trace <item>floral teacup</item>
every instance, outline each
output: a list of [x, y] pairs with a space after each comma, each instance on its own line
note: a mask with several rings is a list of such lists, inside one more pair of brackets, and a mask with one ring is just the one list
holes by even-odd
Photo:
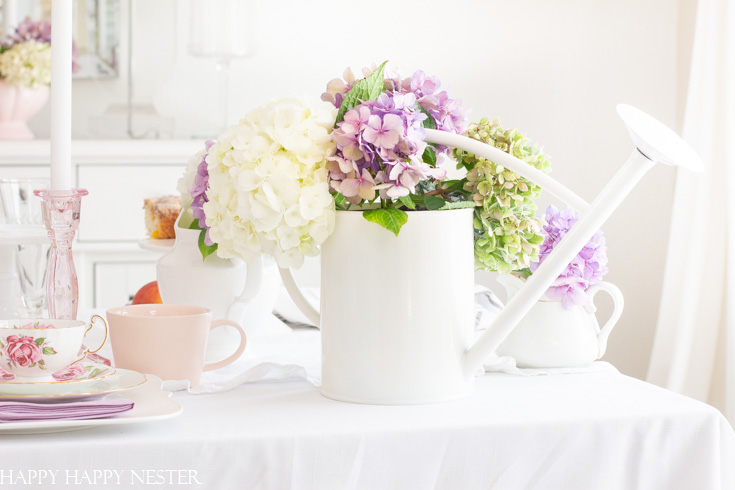
[[[107, 338], [107, 324], [102, 316], [94, 315], [89, 324], [75, 320], [43, 319], [22, 319], [0, 320], [0, 368], [20, 378], [35, 378], [49, 376], [86, 357], [88, 353], [95, 353], [101, 349]], [[80, 353], [85, 336], [92, 328], [96, 319], [102, 320], [105, 330], [105, 336], [101, 345], [95, 350], [86, 349], [80, 357]]]

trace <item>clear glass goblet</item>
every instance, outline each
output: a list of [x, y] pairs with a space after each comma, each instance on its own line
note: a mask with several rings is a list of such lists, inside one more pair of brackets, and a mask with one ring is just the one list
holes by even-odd
[[34, 195], [34, 190], [47, 189], [49, 185], [49, 179], [19, 178], [21, 179], [0, 179], [0, 191], [6, 224], [17, 228], [16, 233], [18, 240], [13, 252], [15, 265], [21, 296], [22, 305], [26, 310], [20, 316], [40, 317], [46, 302], [46, 278], [51, 245], [46, 235], [42, 212], [41, 200]]

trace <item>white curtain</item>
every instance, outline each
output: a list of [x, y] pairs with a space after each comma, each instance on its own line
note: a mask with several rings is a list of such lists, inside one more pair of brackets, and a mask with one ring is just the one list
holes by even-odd
[[701, 174], [678, 170], [660, 311], [647, 381], [715, 405], [735, 424], [735, 0], [699, 0], [683, 135], [704, 160], [707, 169]]

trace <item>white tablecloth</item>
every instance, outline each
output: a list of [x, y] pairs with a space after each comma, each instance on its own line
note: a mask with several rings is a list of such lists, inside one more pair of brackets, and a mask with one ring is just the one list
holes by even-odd
[[[735, 488], [735, 434], [720, 413], [706, 405], [615, 372], [524, 377], [492, 372], [476, 379], [476, 395], [456, 402], [417, 406], [373, 406], [342, 403], [323, 398], [313, 385], [304, 380], [246, 384], [224, 393], [200, 395], [179, 392], [174, 395], [184, 406], [184, 414], [170, 420], [132, 425], [99, 427], [73, 432], [38, 435], [0, 435], [0, 488], [7, 471], [58, 470], [62, 476], [67, 469], [121, 473], [121, 486], [111, 477], [107, 484], [76, 484], [72, 479], [68, 488], [128, 488], [131, 473], [154, 472], [152, 481], [171, 481], [171, 471], [192, 470], [181, 484], [150, 485], [159, 488], [248, 489], [381, 489], [584, 489], [702, 490]], [[36, 488], [65, 488], [63, 479], [54, 485]]]

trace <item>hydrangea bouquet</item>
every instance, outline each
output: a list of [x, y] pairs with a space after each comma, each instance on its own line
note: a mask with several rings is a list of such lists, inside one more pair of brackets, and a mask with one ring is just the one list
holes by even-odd
[[[47, 20], [35, 22], [27, 18], [12, 32], [0, 39], [0, 78], [9, 84], [31, 89], [50, 84], [51, 80], [51, 23]], [[73, 44], [73, 72], [77, 69], [76, 52]]]
[[[424, 142], [426, 128], [466, 135], [496, 147], [541, 170], [550, 171], [549, 156], [516, 129], [504, 129], [497, 120], [468, 124], [467, 110], [458, 99], [451, 98], [438, 79], [419, 70], [405, 79], [384, 64], [363, 70], [364, 78], [358, 80], [348, 68], [341, 79], [330, 80], [320, 100], [285, 98], [255, 109], [192, 158], [179, 184], [184, 211], [179, 226], [201, 229], [200, 246], [203, 256], [216, 252], [220, 257], [249, 260], [264, 252], [273, 256], [281, 267], [299, 268], [306, 256], [314, 256], [334, 228], [336, 210], [361, 209], [364, 217], [398, 235], [410, 211], [474, 208], [475, 257], [477, 269], [531, 275], [575, 219], [565, 212], [547, 215], [546, 224], [536, 216], [540, 187], [492, 161], [461, 151]], [[596, 237], [557, 281], [549, 293], [565, 300], [565, 305], [580, 302], [579, 290], [597, 282], [605, 270], [604, 241]], [[461, 179], [446, 180], [448, 164], [467, 171]]]
[[282, 99], [252, 111], [191, 160], [179, 184], [184, 212], [180, 225], [201, 229], [200, 248], [204, 256], [216, 252], [220, 257], [250, 259], [261, 253], [273, 255], [280, 267], [300, 267], [304, 257], [318, 254], [318, 248], [333, 230], [336, 210], [358, 206], [366, 208], [363, 216], [397, 234], [407, 219], [406, 210], [475, 207], [474, 203], [463, 198], [460, 181], [442, 185], [446, 173], [441, 164], [452, 159], [450, 149], [429, 145], [423, 141], [425, 127], [461, 133], [466, 130], [466, 114], [459, 101], [450, 98], [436, 77], [429, 77], [420, 71], [403, 80], [397, 73], [384, 74], [384, 64], [365, 71], [365, 78], [357, 81], [348, 68], [344, 80], [332, 80], [321, 100]]

